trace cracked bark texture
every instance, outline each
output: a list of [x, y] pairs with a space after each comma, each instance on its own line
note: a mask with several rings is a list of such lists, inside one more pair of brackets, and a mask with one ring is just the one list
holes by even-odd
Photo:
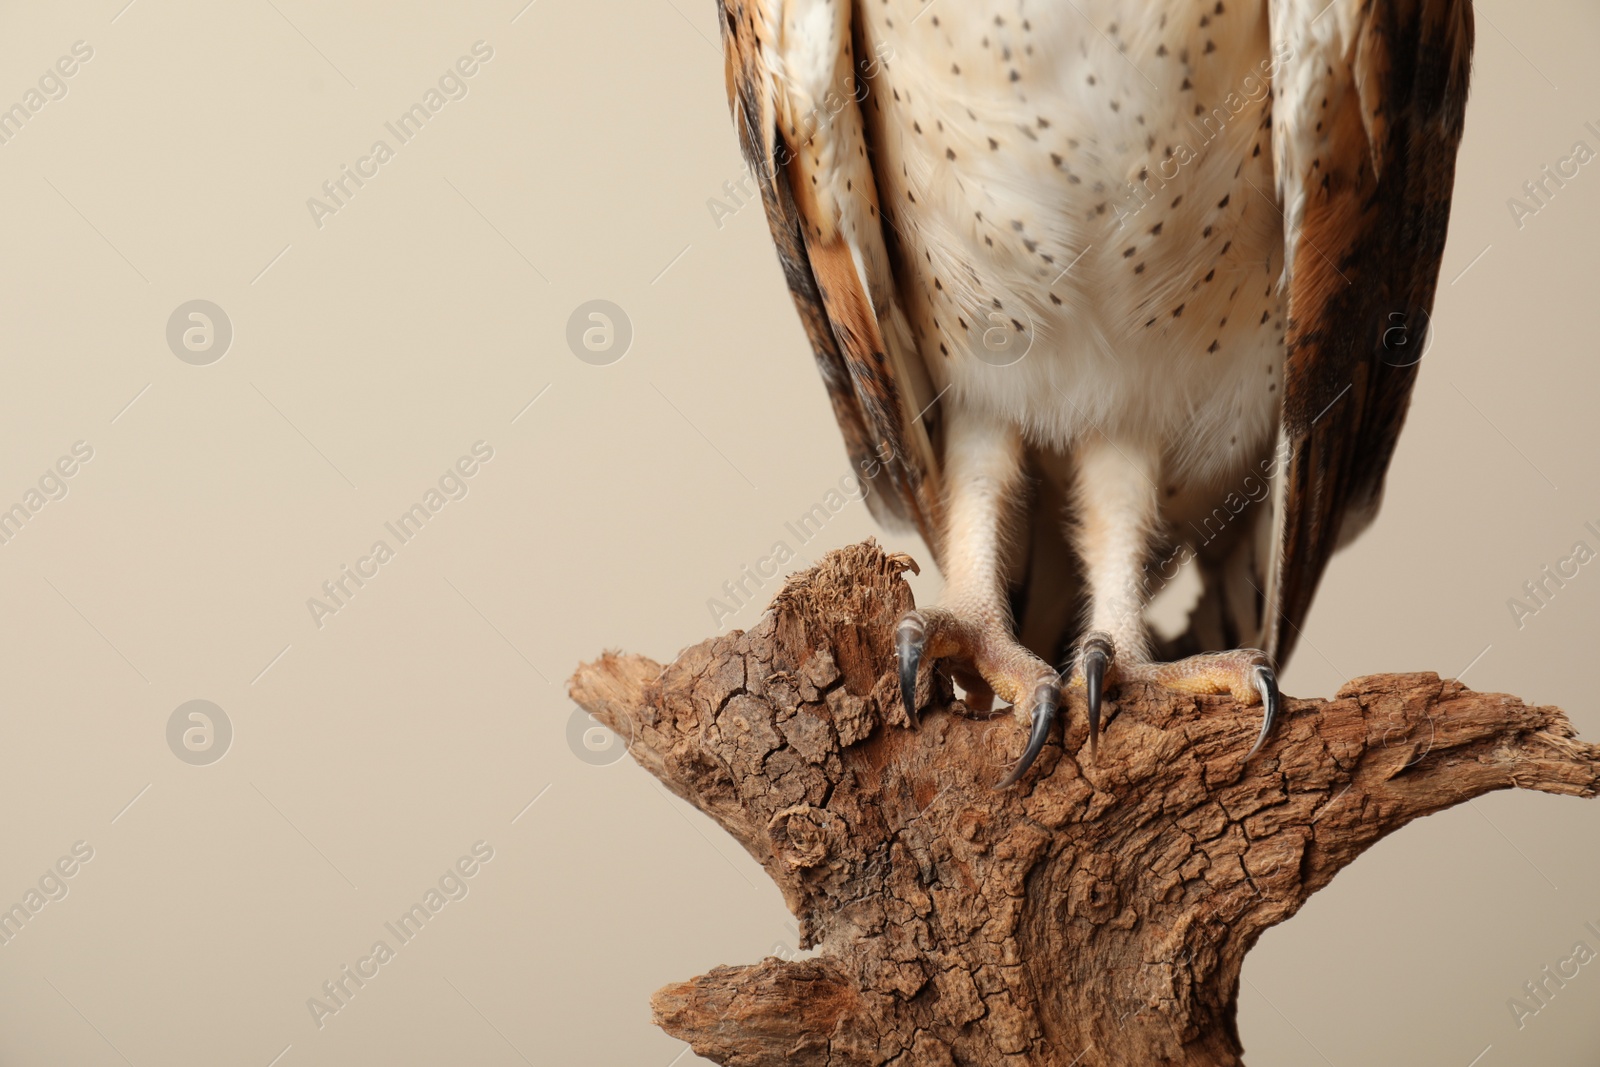
[[1366, 848], [1415, 818], [1509, 786], [1591, 797], [1600, 785], [1600, 747], [1578, 741], [1563, 713], [1423, 673], [1358, 677], [1329, 700], [1288, 700], [1273, 739], [1246, 765], [1260, 709], [1129, 684], [1111, 692], [1114, 711], [1094, 761], [1088, 755], [1082, 693], [1072, 693], [1059, 727], [1034, 768], [1012, 791], [991, 789], [1025, 745], [1026, 727], [1011, 714], [985, 721], [968, 716], [943, 672], [924, 666], [914, 723], [900, 706], [892, 647], [893, 624], [913, 599], [901, 575], [916, 564], [868, 542], [836, 551], [787, 582], [755, 628], [702, 641], [665, 667], [643, 656], [610, 654], [580, 668], [569, 683], [574, 700], [626, 740], [634, 760], [736, 837], [780, 887], [814, 957], [723, 967], [658, 991], [651, 1000], [656, 1023], [720, 1065], [1015, 1065], [1242, 1064], [1235, 1014], [1242, 959], [1265, 929], [1286, 919]]

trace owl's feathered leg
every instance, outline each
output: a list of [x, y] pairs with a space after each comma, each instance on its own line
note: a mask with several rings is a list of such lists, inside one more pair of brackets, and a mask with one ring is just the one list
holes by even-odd
[[1210, 652], [1167, 663], [1151, 662], [1144, 610], [1151, 591], [1145, 566], [1159, 520], [1157, 486], [1160, 470], [1160, 452], [1147, 446], [1111, 440], [1097, 433], [1077, 449], [1076, 522], [1071, 534], [1083, 564], [1091, 599], [1091, 618], [1081, 643], [1072, 682], [1086, 687], [1091, 750], [1096, 749], [1103, 692], [1111, 680], [1141, 680], [1190, 693], [1209, 694], [1229, 693], [1239, 702], [1264, 704], [1263, 725], [1248, 758], [1262, 746], [1278, 713], [1279, 697], [1275, 673], [1265, 653], [1252, 649]]
[[945, 448], [946, 524], [943, 541], [944, 589], [937, 607], [909, 611], [900, 621], [896, 637], [903, 700], [908, 712], [914, 714], [917, 673], [924, 659], [948, 659], [957, 666], [957, 678], [975, 692], [972, 703], [982, 707], [995, 694], [1031, 719], [1030, 739], [1021, 761], [998, 787], [1010, 786], [1032, 762], [1045, 743], [1059, 703], [1059, 672], [1017, 641], [1005, 588], [1005, 527], [1023, 487], [1023, 445], [1019, 432], [976, 412], [952, 404]]

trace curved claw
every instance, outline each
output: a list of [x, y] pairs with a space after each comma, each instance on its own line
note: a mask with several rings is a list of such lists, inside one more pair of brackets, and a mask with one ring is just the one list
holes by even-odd
[[897, 627], [895, 641], [899, 670], [899, 676], [902, 702], [908, 717], [914, 717], [916, 684], [925, 642], [925, 624], [919, 613], [912, 611], [903, 617]]
[[1082, 667], [1085, 681], [1089, 731], [1089, 741], [1091, 757], [1097, 754], [1105, 673], [1110, 663], [1110, 650], [1106, 642], [1096, 637], [1089, 637], [1083, 646]]
[[1057, 712], [1059, 701], [1059, 693], [1054, 679], [1039, 682], [1035, 691], [1030, 734], [1027, 745], [1016, 766], [994, 788], [1001, 791], [1014, 785], [1028, 770], [1044, 746]]
[[1271, 730], [1279, 711], [1280, 696], [1275, 673], [1269, 666], [1261, 665], [1254, 668], [1254, 683], [1263, 701], [1264, 711], [1262, 726], [1255, 744], [1245, 757], [1246, 762], [1261, 749]]

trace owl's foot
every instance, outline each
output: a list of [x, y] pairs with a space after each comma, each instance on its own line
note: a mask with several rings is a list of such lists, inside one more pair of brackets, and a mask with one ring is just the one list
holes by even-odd
[[1028, 714], [1031, 724], [1029, 741], [1016, 767], [995, 787], [1000, 790], [1014, 784], [1034, 761], [1046, 740], [1060, 702], [1060, 674], [1017, 641], [1003, 622], [937, 608], [909, 610], [899, 621], [895, 639], [903, 704], [909, 717], [915, 715], [917, 675], [924, 659], [951, 660], [955, 678], [968, 692], [967, 704], [978, 712], [990, 711], [995, 695], [1011, 704], [1019, 715]]
[[1082, 684], [1086, 691], [1091, 753], [1096, 752], [1102, 699], [1109, 672], [1117, 681], [1138, 680], [1191, 694], [1228, 694], [1240, 704], [1263, 704], [1263, 722], [1255, 743], [1244, 758], [1248, 760], [1262, 747], [1276, 719], [1280, 705], [1280, 696], [1275, 672], [1265, 654], [1252, 648], [1199, 654], [1176, 661], [1117, 663], [1111, 637], [1097, 630], [1085, 636], [1081, 644], [1079, 661], [1072, 684]]

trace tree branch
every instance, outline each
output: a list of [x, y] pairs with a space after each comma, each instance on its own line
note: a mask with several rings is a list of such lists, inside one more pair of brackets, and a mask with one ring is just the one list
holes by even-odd
[[636, 761], [737, 838], [780, 887], [815, 958], [722, 968], [654, 994], [656, 1023], [720, 1064], [916, 1065], [1242, 1064], [1235, 1014], [1242, 959], [1265, 929], [1286, 919], [1368, 846], [1416, 818], [1509, 786], [1588, 797], [1600, 787], [1600, 748], [1578, 741], [1563, 713], [1420, 673], [1355, 678], [1331, 700], [1288, 700], [1274, 738], [1246, 765], [1259, 710], [1132, 684], [1119, 689], [1097, 759], [1089, 760], [1082, 694], [1072, 693], [1063, 728], [1015, 790], [991, 789], [1023, 748], [1027, 727], [1010, 714], [986, 722], [970, 717], [942, 673], [925, 666], [915, 725], [900, 707], [891, 630], [913, 599], [900, 574], [916, 565], [869, 542], [837, 551], [787, 582], [753, 630], [709, 638], [664, 667], [644, 657], [609, 654], [579, 669], [569, 684], [574, 699], [626, 740]]

